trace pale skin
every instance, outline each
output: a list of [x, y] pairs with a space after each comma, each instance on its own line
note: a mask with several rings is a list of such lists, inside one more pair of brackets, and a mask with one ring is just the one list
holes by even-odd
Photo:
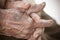
[[[44, 28], [45, 26], [49, 26], [48, 24], [52, 25], [52, 24], [50, 24], [52, 22], [52, 20], [42, 20], [42, 19], [40, 19], [40, 17], [35, 12], [33, 14], [32, 11], [30, 11], [31, 14], [30, 15], [35, 22], [35, 24], [37, 24], [40, 25], [40, 26], [37, 26], [35, 25], [36, 27], [38, 27], [38, 28], [36, 28], [36, 31], [33, 33], [33, 35], [31, 35], [33, 37], [33, 39], [29, 38], [28, 40], [36, 40], [37, 37], [40, 36], [40, 39], [39, 40], [41, 40], [41, 32], [44, 32]], [[45, 26], [40, 25], [41, 22], [43, 25], [45, 25]], [[28, 7], [26, 8], [25, 9], [28, 9]], [[35, 35], [37, 35], [36, 38]], [[24, 9], [24, 6], [23, 6]], [[38, 35], [37, 35], [38, 32]], [[35, 10], [33, 9], [33, 10]], [[37, 30], [37, 29], [39, 29]], [[43, 8], [42, 8], [43, 9]], [[47, 25], [46, 25], [47, 24]], [[41, 26], [41, 27], [40, 27]]]
[[[43, 2], [43, 3], [42, 2], [40, 6], [36, 6], [35, 9], [33, 8], [34, 6], [30, 10], [32, 9], [32, 11], [30, 11], [31, 13], [30, 15], [35, 22], [35, 23], [40, 24], [41, 23], [40, 27], [36, 28], [35, 32], [34, 33], [29, 40], [37, 40], [37, 38], [38, 38], [38, 40], [41, 40], [41, 36], [44, 33], [44, 26], [47, 27], [53, 24], [53, 21], [52, 20], [44, 20], [44, 19], [41, 19], [41, 17], [37, 15], [37, 13], [34, 13], [34, 12], [38, 12], [41, 11], [45, 7], [45, 3]], [[47, 24], [50, 24], [50, 25]], [[44, 26], [41, 25], [44, 25]], [[40, 8], [39, 8], [40, 7]], [[40, 10], [39, 9], [40, 9]], [[28, 13], [29, 14], [29, 13]], [[52, 23], [52, 24], [51, 23]], [[40, 36], [40, 37], [39, 37]], [[38, 37], [39, 37], [39, 38]]]

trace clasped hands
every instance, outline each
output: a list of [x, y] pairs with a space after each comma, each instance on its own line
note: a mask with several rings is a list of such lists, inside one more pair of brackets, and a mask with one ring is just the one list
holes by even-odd
[[[40, 17], [37, 13], [42, 11], [45, 6], [45, 2], [44, 2], [40, 4], [31, 5], [28, 3], [24, 4], [21, 8], [20, 6], [22, 5], [18, 6], [15, 6], [18, 4], [14, 3], [16, 4], [12, 3], [12, 4], [9, 3], [6, 7], [6, 9], [0, 9], [1, 21], [0, 19], [1, 24], [0, 22], [1, 26], [1, 33], [8, 36], [12, 36], [17, 38], [21, 38], [31, 40], [43, 40], [41, 38], [44, 32], [45, 27], [48, 27], [52, 25], [53, 24], [53, 20], [47, 20], [41, 19], [41, 15]], [[20, 4], [20, 3], [21, 2], [17, 3]], [[10, 4], [10, 5], [9, 6], [9, 4]], [[12, 5], [12, 6], [11, 7], [11, 5]]]

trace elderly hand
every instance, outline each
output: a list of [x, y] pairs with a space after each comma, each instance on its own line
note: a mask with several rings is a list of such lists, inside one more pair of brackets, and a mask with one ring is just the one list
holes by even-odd
[[[37, 15], [37, 13], [42, 11], [46, 4], [45, 3], [45, 2], [42, 3], [37, 5], [37, 4], [30, 7], [28, 11], [27, 10], [27, 14], [29, 14], [34, 21], [35, 23], [34, 22], [34, 27], [36, 27], [34, 33], [30, 36], [32, 37], [27, 40], [42, 40], [41, 37], [43, 35], [45, 27], [49, 27], [50, 26], [54, 23], [53, 20], [49, 20], [41, 19], [41, 16]], [[40, 12], [40, 14], [41, 14], [41, 13]]]
[[[16, 5], [14, 6], [12, 5], [12, 7], [10, 8], [9, 6], [8, 9], [0, 9], [1, 20], [0, 20], [0, 23], [1, 23], [1, 29], [0, 30], [1, 30], [1, 33], [8, 36], [12, 36], [17, 38], [24, 38], [24, 39], [33, 40], [33, 39], [31, 39], [32, 37], [35, 38], [35, 40], [36, 40], [37, 37], [41, 35], [41, 32], [44, 32], [44, 28], [42, 28], [48, 26], [48, 24], [51, 25], [51, 20], [48, 21], [48, 20], [41, 20], [39, 16], [36, 13], [33, 13], [33, 11], [29, 11], [29, 13], [32, 13], [29, 16], [28, 11], [26, 12], [24, 10], [27, 10], [23, 7], [23, 8], [19, 8], [19, 7], [17, 7]], [[44, 5], [42, 4], [39, 5], [42, 6], [42, 8], [41, 7], [39, 7], [40, 8], [40, 10], [38, 10], [39, 12], [41, 10], [44, 8]], [[32, 10], [34, 10], [34, 7], [31, 8], [31, 9], [28, 9], [28, 10], [31, 10], [32, 9]], [[16, 9], [15, 6], [17, 7]], [[38, 21], [38, 23], [36, 23]], [[39, 34], [36, 34], [39, 33]], [[38, 35], [38, 36], [35, 35]], [[23, 11], [21, 12], [21, 11]], [[30, 16], [32, 16], [30, 17]], [[33, 17], [31, 18], [31, 17]], [[38, 28], [40, 28], [38, 29]], [[35, 30], [37, 30], [35, 31]], [[31, 36], [33, 36], [31, 37]], [[18, 3], [19, 4], [19, 3]], [[43, 5], [43, 6], [42, 6]], [[12, 8], [13, 7], [13, 8]], [[28, 7], [29, 8], [29, 7]], [[36, 7], [37, 8], [37, 7]], [[19, 9], [18, 8], [19, 8]], [[32, 9], [33, 8], [33, 9]], [[37, 10], [37, 9], [36, 10]], [[35, 21], [35, 22], [34, 21]], [[41, 30], [40, 30], [41, 29]], [[30, 37], [31, 37], [31, 38]]]

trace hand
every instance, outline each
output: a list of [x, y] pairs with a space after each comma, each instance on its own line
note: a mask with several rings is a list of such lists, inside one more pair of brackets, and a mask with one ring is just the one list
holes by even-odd
[[41, 36], [43, 35], [45, 28], [45, 27], [49, 27], [50, 26], [54, 23], [53, 20], [49, 20], [41, 19], [41, 16], [37, 15], [38, 12], [43, 10], [43, 9], [45, 6], [45, 2], [44, 2], [39, 5], [35, 5], [30, 8], [27, 13], [28, 14], [31, 16], [35, 23], [34, 22], [34, 27], [36, 27], [34, 32], [28, 40], [41, 40]]
[[[4, 34], [9, 36], [12, 36], [17, 38], [25, 38], [25, 39], [28, 39], [29, 37], [31, 37], [31, 34], [35, 34], [34, 30], [35, 31], [35, 29], [34, 28], [39, 27], [40, 28], [40, 27], [45, 27], [45, 26], [41, 26], [41, 24], [43, 24], [44, 23], [44, 25], [46, 24], [43, 21], [40, 21], [41, 19], [38, 20], [38, 17], [37, 20], [35, 20], [36, 18], [34, 18], [34, 15], [32, 15], [33, 18], [32, 18], [26, 13], [21, 12], [22, 9], [5, 9], [5, 10], [0, 10], [2, 16], [1, 16], [1, 25], [2, 27], [1, 27], [2, 28], [1, 31]], [[39, 23], [35, 23], [34, 20], [36, 21], [39, 21]], [[43, 22], [43, 23], [40, 22]], [[41, 9], [42, 10], [42, 9]], [[4, 11], [4, 12], [3, 12]], [[37, 15], [38, 16], [38, 15]], [[33, 18], [34, 18], [34, 19]], [[48, 21], [47, 22], [48, 22]], [[50, 21], [49, 21], [50, 22]], [[48, 23], [49, 24], [49, 23]], [[42, 29], [43, 30], [43, 29]], [[37, 32], [37, 31], [36, 32]]]
[[0, 9], [1, 18], [0, 23], [1, 21], [1, 29], [0, 29], [2, 33], [3, 34], [8, 36], [12, 36], [18, 38], [26, 38], [26, 39], [31, 36], [29, 35], [34, 31], [32, 26], [33, 22], [32, 18], [29, 18], [31, 17], [26, 14], [27, 13], [22, 13], [16, 9], [7, 9], [3, 10], [5, 9]]

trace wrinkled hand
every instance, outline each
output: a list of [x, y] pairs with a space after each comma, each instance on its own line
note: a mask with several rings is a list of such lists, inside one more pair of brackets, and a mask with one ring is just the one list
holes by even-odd
[[42, 11], [46, 4], [45, 3], [44, 1], [43, 3], [42, 3], [38, 5], [37, 4], [30, 7], [31, 8], [27, 11], [27, 15], [28, 13], [34, 21], [35, 23], [34, 22], [34, 27], [36, 27], [34, 32], [28, 40], [42, 40], [41, 37], [43, 35], [45, 27], [49, 27], [50, 26], [54, 23], [53, 20], [49, 20], [41, 19], [42, 18], [38, 15], [36, 14], [41, 11]]
[[33, 22], [32, 18], [31, 18], [25, 13], [21, 13], [19, 10], [15, 9], [6, 9], [4, 10], [0, 10], [1, 18], [0, 23], [1, 21], [2, 30], [1, 28], [2, 33], [9, 36], [13, 36], [17, 38], [28, 38], [29, 36], [33, 31], [32, 27], [33, 28], [32, 26]]
[[[41, 11], [44, 8], [45, 5], [42, 6], [42, 4], [40, 4], [40, 6], [37, 8], [37, 6], [33, 6], [31, 8], [30, 7], [27, 13], [25, 11], [26, 8], [24, 7], [23, 8], [20, 8], [18, 9], [18, 8], [16, 9], [16, 8], [14, 8], [16, 5], [14, 7], [12, 6], [11, 8], [9, 6], [8, 9], [0, 9], [1, 21], [0, 23], [1, 23], [1, 33], [3, 33], [4, 35], [7, 35], [7, 36], [12, 36], [17, 38], [24, 38], [24, 39], [28, 39], [29, 40], [28, 38], [30, 38], [32, 36], [36, 38], [35, 36], [37, 35], [37, 33], [39, 33], [38, 36], [42, 35], [40, 34], [41, 32], [44, 32], [44, 28], [43, 27], [45, 27], [53, 24], [51, 24], [52, 23], [52, 20], [42, 20], [42, 19], [40, 19], [40, 17], [35, 12]], [[39, 30], [36, 30], [37, 28], [39, 28]], [[12, 7], [15, 9], [11, 9]], [[31, 10], [34, 10], [34, 11], [31, 11]], [[28, 14], [28, 13], [31, 13], [31, 14]], [[37, 9], [35, 10], [35, 8]], [[32, 16], [30, 17], [30, 16]], [[50, 24], [48, 25], [48, 24]], [[41, 27], [42, 27], [42, 28]], [[36, 30], [36, 31], [35, 30]]]
[[[7, 9], [0, 9], [1, 21], [0, 19], [1, 29], [1, 33], [8, 36], [12, 36], [18, 38], [23, 38], [27, 39], [31, 36], [30, 35], [34, 30], [32, 26], [33, 22], [32, 18], [28, 15], [26, 14], [28, 13], [25, 13], [26, 6], [25, 8], [26, 4], [27, 5], [26, 3], [25, 6], [23, 4], [23, 7], [21, 8], [20, 9], [21, 5], [19, 3], [21, 2], [19, 1], [16, 2], [13, 2], [9, 4], [10, 3], [7, 3], [6, 8], [9, 8]], [[27, 6], [27, 10], [28, 8], [30, 6]], [[17, 4], [19, 5], [16, 5]], [[31, 32], [31, 30], [32, 30], [32, 31]]]

